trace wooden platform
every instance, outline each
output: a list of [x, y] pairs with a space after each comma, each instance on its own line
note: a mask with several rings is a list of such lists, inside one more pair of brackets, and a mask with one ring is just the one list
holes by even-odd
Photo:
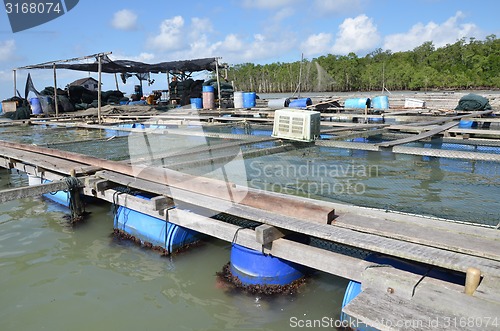
[[[493, 318], [500, 318], [500, 231], [492, 227], [469, 225], [446, 220], [317, 200], [252, 189], [243, 190], [238, 185], [190, 176], [159, 166], [133, 169], [129, 160], [118, 162], [36, 146], [0, 142], [0, 167], [12, 169], [56, 181], [67, 176], [74, 170], [83, 184], [83, 194], [118, 204], [208, 235], [254, 249], [331, 274], [363, 283], [363, 292], [344, 309], [346, 313], [382, 330], [424, 330], [439, 329], [462, 330], [494, 330]], [[402, 126], [383, 124], [337, 123], [330, 122], [324, 132], [332, 136], [332, 140], [317, 140], [315, 145], [376, 151], [389, 148], [395, 153], [488, 160], [500, 163], [500, 155], [495, 154], [440, 150], [406, 146], [404, 144], [452, 132], [458, 121], [443, 125]], [[463, 284], [456, 284], [372, 263], [350, 253], [353, 249], [368, 254], [374, 252], [426, 265], [430, 268], [436, 268], [463, 273], [471, 266], [481, 270], [482, 282], [472, 297], [463, 294]], [[211, 133], [207, 136], [226, 140], [218, 145], [209, 147], [215, 151], [248, 144], [272, 142], [277, 138], [227, 133]], [[155, 158], [188, 158], [175, 163], [176, 167], [188, 166], [202, 162], [216, 162], [225, 155], [199, 160], [189, 160], [189, 157], [206, 151], [202, 147], [195, 149], [155, 155]], [[416, 133], [390, 142], [379, 144], [343, 141], [352, 137], [379, 135], [389, 132], [406, 132], [411, 129]], [[0, 199], [27, 197], [62, 187], [60, 182], [54, 184], [0, 192]], [[157, 134], [184, 136], [205, 134], [180, 128], [159, 129]], [[285, 141], [266, 149], [245, 151], [247, 153], [278, 153], [294, 146]], [[214, 216], [219, 214], [252, 222], [256, 227], [243, 229], [236, 225]], [[100, 130], [109, 129], [109, 125], [89, 125], [82, 123], [57, 123], [62, 127]], [[118, 190], [126, 187], [150, 193], [155, 197], [149, 202]], [[483, 322], [481, 327], [465, 325], [460, 321], [471, 319]], [[311, 241], [297, 241], [289, 234], [299, 234]], [[169, 120], [190, 122], [192, 118], [184, 115], [182, 119], [164, 118]], [[146, 130], [122, 128], [134, 132], [148, 132]], [[241, 194], [241, 199], [234, 199], [233, 194]]]

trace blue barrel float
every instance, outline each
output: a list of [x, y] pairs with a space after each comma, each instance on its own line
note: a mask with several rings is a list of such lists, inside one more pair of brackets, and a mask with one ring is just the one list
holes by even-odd
[[289, 103], [288, 107], [293, 108], [305, 108], [312, 105], [312, 100], [309, 98], [300, 98], [298, 99], [291, 99]]
[[202, 109], [203, 107], [202, 98], [191, 98], [190, 101], [191, 105], [191, 109]]
[[43, 113], [42, 106], [41, 108], [40, 100], [36, 97], [30, 99], [30, 103], [32, 112], [32, 114], [38, 115]]
[[[378, 254], [372, 254], [367, 257], [366, 260], [377, 264], [391, 266], [398, 269], [416, 274], [441, 280], [456, 284], [465, 284], [465, 275], [461, 273], [453, 271], [449, 271], [418, 263]], [[362, 292], [362, 284], [355, 281], [350, 281], [345, 292], [342, 304], [342, 309], [346, 306], [356, 297]], [[377, 329], [359, 322], [358, 324], [355, 319], [341, 311], [340, 320], [346, 325], [357, 325], [353, 330], [358, 331], [376, 331]]]
[[211, 109], [215, 108], [215, 98], [214, 94], [215, 88], [211, 85], [204, 85], [202, 88], [202, 102], [203, 108], [207, 109]]
[[244, 92], [243, 95], [243, 108], [251, 108], [256, 106], [256, 93], [254, 92]]
[[460, 120], [458, 127], [461, 128], [474, 128], [478, 126], [478, 123], [476, 122], [475, 121], [462, 119], [463, 120]]
[[371, 104], [371, 99], [369, 98], [349, 98], [351, 99], [346, 99], [344, 103], [344, 108], [352, 108], [359, 109], [370, 108]]
[[261, 252], [241, 246], [242, 245], [232, 244], [229, 271], [231, 280], [235, 283], [234, 278], [236, 278], [237, 286], [250, 291], [269, 294], [285, 292], [292, 290], [286, 286], [292, 286], [304, 277], [306, 269], [302, 266], [270, 255], [266, 255]]
[[[65, 206], [69, 208], [70, 202], [70, 195], [69, 191], [56, 191], [58, 192], [54, 192], [43, 194], [42, 196], [51, 200], [61, 205]], [[44, 184], [52, 182], [50, 180], [44, 179], [38, 176], [30, 175], [28, 175], [28, 182], [29, 186]]]
[[388, 96], [376, 96], [378, 97], [374, 97], [371, 101], [371, 107], [375, 109], [389, 109], [389, 103]]
[[163, 248], [167, 254], [171, 254], [184, 247], [200, 240], [201, 236], [196, 232], [165, 221], [164, 219], [158, 218], [130, 209], [126, 207], [120, 206], [116, 212], [114, 222], [114, 228], [132, 236], [140, 240], [143, 245], [149, 243], [153, 246], [158, 246]]

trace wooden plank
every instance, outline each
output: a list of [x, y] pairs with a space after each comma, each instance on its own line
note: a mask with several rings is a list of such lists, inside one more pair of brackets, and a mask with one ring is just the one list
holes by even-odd
[[255, 228], [256, 237], [256, 241], [261, 244], [264, 245], [271, 243], [277, 239], [284, 237], [285, 235], [284, 231], [273, 226], [271, 226], [267, 224], [263, 224]]
[[336, 220], [334, 225], [343, 227], [366, 233], [370, 233], [401, 240], [463, 253], [492, 259], [500, 261], [500, 235], [498, 230], [490, 229], [492, 235], [496, 235], [495, 239], [491, 238], [487, 238], [470, 235], [466, 232], [460, 233], [454, 232], [447, 229], [414, 223], [403, 222], [381, 218], [375, 218], [357, 214], [342, 214]]
[[438, 149], [434, 149], [419, 147], [398, 146], [394, 146], [392, 150], [393, 153], [397, 153], [404, 154], [425, 156], [440, 157], [458, 159], [478, 160], [487, 161], [491, 161], [500, 162], [500, 154], [482, 153], [478, 152], [462, 151], [452, 150]]
[[68, 189], [67, 183], [62, 181], [58, 182], [54, 182], [26, 187], [22, 187], [18, 188], [8, 189], [0, 191], [0, 203], [13, 200], [21, 199], [29, 197], [39, 196], [46, 193], [59, 191]]
[[416, 141], [430, 137], [440, 133], [453, 127], [459, 124], [458, 122], [450, 122], [452, 123], [445, 124], [441, 126], [431, 130], [424, 132], [412, 137], [403, 138], [397, 140], [384, 142], [376, 144], [376, 146], [380, 146], [385, 148], [408, 143]]
[[377, 145], [371, 143], [351, 142], [344, 141], [328, 140], [316, 140], [315, 145], [319, 146], [352, 149], [361, 150], [374, 151], [378, 151], [380, 150], [379, 146], [375, 146]]
[[0, 149], [0, 155], [9, 158], [11, 162], [23, 164], [29, 164], [51, 171], [61, 174], [69, 175], [71, 170], [81, 168], [86, 166], [84, 164], [55, 157], [40, 154], [8, 147], [4, 146]]
[[172, 199], [162, 196], [157, 196], [159, 197], [154, 197], [149, 201], [151, 201], [152, 209], [155, 211], [159, 211], [172, 208], [175, 207], [175, 206]]
[[[110, 172], [102, 172], [97, 174], [112, 181], [121, 182], [129, 187], [140, 188], [160, 194], [166, 194], [174, 197], [174, 201], [184, 201], [193, 205], [205, 207], [209, 209], [222, 211], [229, 214], [267, 224], [291, 231], [301, 233], [322, 239], [342, 244], [411, 260], [463, 272], [470, 266], [477, 266], [484, 274], [495, 274], [500, 275], [500, 262], [441, 249], [379, 236], [374, 234], [360, 232], [324, 224], [314, 223], [291, 217], [285, 217], [247, 206], [234, 204], [226, 201], [179, 189], [167, 188], [161, 185], [140, 180]], [[362, 214], [368, 212], [360, 208], [358, 213]], [[339, 204], [331, 204], [332, 207], [339, 207]], [[397, 215], [390, 215], [396, 218]]]
[[229, 201], [238, 201], [238, 203], [265, 210], [285, 216], [298, 217], [321, 223], [327, 223], [332, 221], [335, 215], [327, 203], [311, 199], [301, 199], [281, 194], [249, 188], [249, 187], [220, 180], [197, 176], [168, 169], [142, 166], [131, 166], [123, 163], [65, 151], [54, 150], [36, 146], [0, 141], [0, 146], [13, 148], [43, 154], [47, 154], [64, 159], [69, 159], [86, 164], [119, 172], [131, 176], [137, 176], [150, 181], [156, 181], [169, 186], [195, 192]]
[[[349, 279], [361, 281], [362, 271], [372, 263], [352, 257], [280, 238], [272, 242], [271, 246], [264, 249], [265, 253], [313, 268], [322, 271], [337, 275]], [[220, 221], [178, 208], [168, 210], [168, 218], [170, 222], [189, 229], [223, 240], [236, 243], [243, 246], [260, 251], [262, 250], [262, 244], [256, 241], [256, 235], [255, 231], [248, 229], [242, 229], [238, 226]], [[115, 193], [112, 189], [96, 195], [100, 198], [118, 204], [154, 217], [166, 219], [158, 213], [152, 210], [150, 205], [147, 200], [139, 198], [123, 193]], [[86, 195], [92, 194], [92, 188], [85, 186], [84, 191]]]
[[[411, 300], [406, 300], [391, 294], [368, 288], [365, 289], [344, 308], [343, 312], [379, 330], [400, 330], [415, 331], [438, 330], [455, 330], [459, 331], [470, 330], [498, 330], [499, 322], [498, 310], [491, 311], [500, 308], [496, 305], [490, 305], [484, 301], [476, 300], [472, 297], [463, 294], [457, 303], [457, 295], [452, 295], [450, 300], [443, 300], [449, 297], [437, 292], [431, 299], [425, 297], [423, 301]], [[456, 311], [459, 307], [463, 308], [474, 307], [474, 312]], [[433, 302], [439, 308], [429, 307], [429, 302]], [[496, 326], [491, 323], [497, 317]], [[486, 325], [486, 321], [489, 316], [489, 325]], [[474, 323], [467, 324], [468, 319]]]
[[[264, 253], [306, 266], [317, 270], [327, 272], [345, 278], [360, 281], [362, 271], [368, 266], [373, 264], [356, 258], [295, 242], [282, 238], [272, 241], [270, 248], [264, 248]], [[225, 223], [208, 218], [177, 208], [169, 211], [169, 221], [178, 225], [184, 227], [224, 240], [242, 245], [260, 251], [263, 246], [255, 241], [256, 236], [254, 231], [247, 229], [240, 229], [235, 225]]]

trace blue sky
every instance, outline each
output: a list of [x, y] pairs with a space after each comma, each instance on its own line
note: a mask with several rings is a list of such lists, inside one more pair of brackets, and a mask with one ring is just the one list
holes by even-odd
[[[50, 61], [83, 56], [101, 52], [113, 52], [112, 58], [137, 60], [149, 63], [217, 56], [229, 64], [285, 62], [299, 61], [302, 53], [309, 59], [330, 53], [341, 55], [353, 52], [362, 57], [378, 48], [395, 52], [409, 50], [431, 40], [437, 48], [464, 37], [484, 40], [486, 36], [494, 34], [500, 39], [500, 24], [498, 20], [500, 1], [494, 0], [254, 0], [129, 1], [81, 0], [76, 7], [61, 17], [37, 27], [17, 33], [12, 33], [6, 12], [0, 12], [0, 100], [13, 96], [13, 68]], [[30, 72], [38, 89], [53, 85], [51, 70], [35, 70]], [[89, 76], [89, 73], [62, 70], [58, 72], [58, 86], [62, 88], [75, 79]], [[17, 89], [23, 92], [27, 71], [23, 70], [17, 74]], [[114, 77], [104, 74], [104, 90], [115, 89]], [[145, 91], [165, 88], [164, 79], [160, 78]], [[120, 84], [120, 90], [130, 93], [137, 81], [132, 80], [126, 85]]]

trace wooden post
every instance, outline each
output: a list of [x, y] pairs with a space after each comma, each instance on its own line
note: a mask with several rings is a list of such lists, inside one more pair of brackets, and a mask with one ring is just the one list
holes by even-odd
[[16, 96], [17, 90], [17, 82], [16, 71], [14, 68], [13, 72], [14, 88], [14, 96]]
[[221, 107], [221, 90], [219, 74], [219, 65], [217, 57], [216, 60], [216, 75], [217, 79], [218, 93], [218, 101], [219, 99], [218, 105], [219, 103], [218, 108], [220, 111]]
[[102, 86], [101, 87], [102, 81], [101, 82], [102, 74], [102, 54], [99, 54], [98, 57], [98, 123], [101, 124], [101, 102], [102, 102], [101, 98]]
[[54, 61], [53, 65], [53, 69], [54, 85], [54, 94], [55, 112], [57, 118], [58, 116], [58, 108], [57, 91], [57, 86], [56, 69], [56, 64]]
[[[75, 222], [82, 218], [84, 214], [84, 210], [82, 202], [80, 196], [80, 188], [78, 185], [77, 187], [73, 187], [69, 189], [70, 197], [70, 208], [72, 212], [73, 222]], [[78, 179], [76, 179], [76, 170], [71, 168], [70, 172], [70, 176], [77, 180], [78, 182]]]
[[466, 271], [465, 289], [465, 293], [472, 296], [479, 285], [479, 284], [481, 277], [481, 273], [479, 269], [473, 267], [469, 267]]
[[115, 80], [116, 90], [119, 91], [120, 91], [119, 88], [117, 76], [116, 72], [114, 75], [115, 76]]

